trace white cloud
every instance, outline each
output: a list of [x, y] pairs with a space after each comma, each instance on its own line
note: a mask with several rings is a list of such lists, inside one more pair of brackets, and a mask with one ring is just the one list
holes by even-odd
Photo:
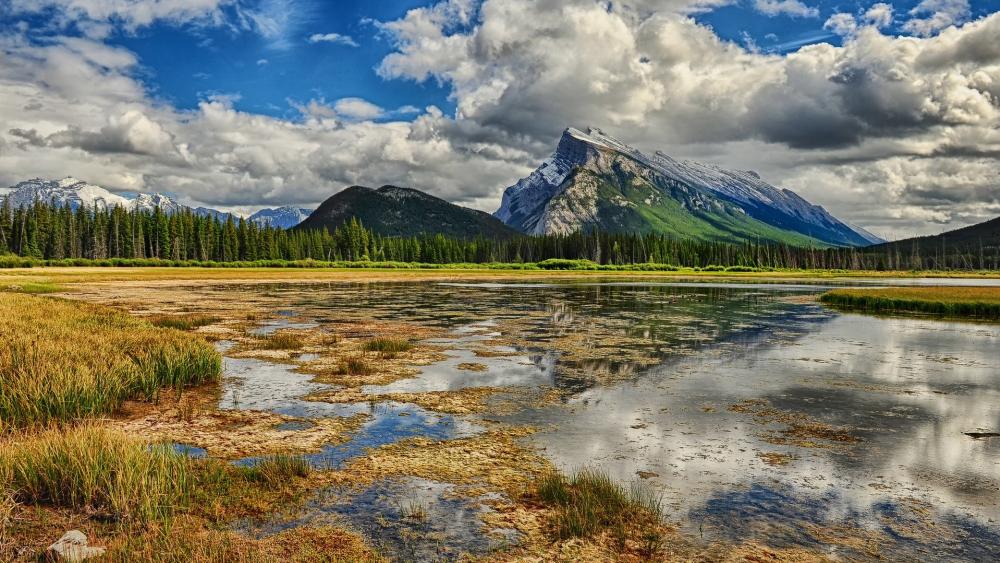
[[325, 34], [313, 34], [307, 39], [311, 43], [318, 43], [323, 42], [344, 45], [352, 47], [358, 47], [359, 45], [352, 37], [335, 33], [329, 33]]
[[[844, 36], [843, 46], [811, 44], [787, 56], [752, 53], [683, 15], [707, 3], [643, 1], [601, 4], [586, 0], [453, 0], [410, 11], [399, 20], [378, 24], [394, 48], [377, 69], [386, 80], [440, 81], [458, 108], [450, 117], [436, 108], [385, 108], [361, 97], [291, 103], [301, 113], [292, 121], [238, 111], [232, 98], [212, 97], [190, 110], [179, 110], [150, 93], [135, 53], [102, 43], [101, 38], [52, 38], [35, 44], [18, 35], [0, 38], [0, 186], [31, 177], [72, 175], [119, 189], [172, 191], [198, 203], [219, 206], [316, 203], [346, 185], [393, 183], [417, 187], [454, 201], [493, 210], [502, 190], [548, 155], [563, 127], [595, 125], [641, 147], [760, 172], [767, 179], [796, 190], [839, 215], [882, 234], [940, 231], [931, 221], [951, 220], [960, 226], [1000, 212], [1000, 178], [995, 164], [1000, 148], [1000, 14], [935, 32], [933, 37], [892, 37], [878, 30], [892, 24], [892, 10], [881, 4], [826, 24]], [[302, 37], [285, 26], [275, 39]]]
[[772, 17], [782, 15], [793, 17], [803, 17], [812, 18], [819, 17], [819, 9], [808, 6], [799, 0], [754, 0], [754, 8], [761, 13]]
[[858, 28], [857, 21], [853, 15], [846, 13], [836, 13], [828, 18], [823, 27], [840, 36], [849, 36], [855, 34]]
[[863, 18], [865, 22], [879, 28], [884, 28], [889, 26], [893, 23], [894, 15], [894, 10], [892, 6], [886, 3], [876, 3], [869, 8], [864, 14]]
[[923, 0], [909, 12], [913, 17], [902, 26], [904, 30], [919, 36], [930, 36], [950, 26], [961, 24], [968, 20], [971, 14], [968, 0]]
[[108, 33], [108, 27], [95, 27], [95, 23], [110, 22], [120, 25], [130, 31], [147, 26], [158, 20], [174, 23], [187, 23], [220, 24], [224, 18], [223, 7], [236, 4], [236, 0], [35, 0], [9, 0], [8, 10], [15, 14], [55, 12], [54, 24], [64, 26], [74, 23], [81, 23], [83, 28], [102, 37]]
[[269, 64], [269, 60], [265, 58], [261, 58], [256, 61], [256, 65], [259, 66], [265, 66]]

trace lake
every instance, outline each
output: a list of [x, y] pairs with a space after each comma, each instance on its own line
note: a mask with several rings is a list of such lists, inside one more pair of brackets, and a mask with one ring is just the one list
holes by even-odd
[[[595, 467], [622, 481], [638, 480], [662, 495], [665, 517], [698, 542], [754, 541], [773, 547], [804, 547], [830, 556], [865, 560], [885, 556], [916, 560], [991, 559], [1000, 551], [1000, 438], [971, 437], [1000, 431], [1000, 326], [919, 318], [882, 318], [837, 312], [818, 305], [813, 298], [830, 285], [775, 283], [560, 282], [556, 283], [406, 283], [275, 285], [205, 289], [220, 296], [237, 290], [263, 293], [281, 309], [257, 331], [334, 326], [346, 317], [409, 323], [435, 329], [438, 334], [424, 342], [442, 350], [442, 358], [420, 367], [413, 377], [361, 388], [370, 395], [427, 393], [485, 387], [503, 389], [504, 408], [466, 414], [436, 412], [405, 401], [319, 402], [302, 397], [331, 387], [295, 370], [295, 363], [228, 357], [220, 409], [261, 409], [309, 419], [368, 413], [371, 418], [346, 442], [307, 456], [316, 467], [335, 468], [373, 448], [416, 437], [446, 440], [478, 435], [496, 423], [534, 426], [538, 431], [520, 440], [566, 472]], [[409, 476], [381, 481], [360, 492], [317, 494], [297, 516], [249, 524], [259, 535], [328, 518], [345, 519], [375, 539], [388, 553], [403, 558], [451, 558], [460, 552], [485, 553], [519, 538], [515, 529], [484, 535], [482, 517], [490, 510], [477, 495], [459, 495], [452, 484]], [[410, 525], [401, 499], [416, 499], [434, 517]], [[412, 539], [414, 526], [433, 540]], [[871, 280], [877, 285], [914, 281]]]

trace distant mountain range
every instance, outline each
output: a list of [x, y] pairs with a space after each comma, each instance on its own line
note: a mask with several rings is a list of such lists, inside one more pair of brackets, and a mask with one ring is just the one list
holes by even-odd
[[1000, 268], [1000, 264], [995, 257], [1000, 256], [1000, 217], [981, 223], [935, 235], [916, 237], [870, 246], [864, 249], [864, 253], [881, 254], [893, 257], [902, 262], [898, 267], [912, 267], [919, 261], [923, 267], [984, 268]]
[[[282, 228], [335, 228], [356, 217], [369, 229], [391, 237], [438, 233], [458, 237], [511, 237], [520, 234], [566, 234], [581, 231], [660, 233], [686, 239], [728, 242], [751, 240], [809, 246], [865, 246], [886, 242], [879, 237], [830, 215], [822, 206], [813, 205], [790, 190], [773, 187], [751, 171], [735, 171], [695, 162], [676, 160], [658, 151], [649, 156], [594, 128], [585, 133], [571, 127], [564, 132], [553, 155], [541, 163], [536, 170], [504, 191], [501, 206], [493, 215], [459, 206], [418, 190], [388, 185], [375, 189], [354, 185], [331, 196], [316, 211], [290, 206], [257, 211], [247, 221]], [[177, 211], [185, 207], [164, 194], [140, 194], [129, 198], [72, 178], [55, 181], [33, 179], [14, 185], [8, 198], [15, 207], [52, 199], [64, 205], [103, 208], [117, 205], [129, 209]], [[197, 214], [228, 218], [226, 212], [201, 207], [191, 209]]]
[[690, 161], [678, 161], [660, 152], [647, 155], [594, 128], [584, 132], [571, 128], [564, 132], [554, 154], [529, 175], [505, 190], [500, 208], [494, 215], [509, 226], [529, 234], [564, 234], [582, 230], [667, 233], [682, 238], [736, 242], [750, 239], [812, 245], [863, 246], [884, 241], [875, 235], [835, 218], [820, 206], [811, 204], [790, 190], [775, 188], [751, 171], [734, 171]]
[[[158, 208], [167, 213], [172, 213], [185, 209], [189, 209], [198, 215], [215, 217], [225, 220], [232, 214], [205, 207], [187, 207], [160, 193], [140, 193], [131, 198], [116, 194], [100, 186], [84, 182], [72, 177], [68, 177], [61, 180], [45, 180], [37, 178], [21, 182], [11, 187], [7, 197], [14, 208], [32, 205], [35, 201], [52, 202], [75, 209], [81, 206], [99, 209], [105, 209], [118, 206], [128, 210], [138, 210], [151, 211]], [[288, 206], [283, 207], [263, 209], [248, 217], [246, 221], [286, 229], [297, 225], [308, 216], [311, 210]]]
[[413, 236], [423, 234], [442, 234], [447, 236], [470, 238], [478, 236], [505, 238], [516, 236], [518, 232], [487, 213], [456, 205], [418, 190], [387, 185], [376, 189], [359, 186], [354, 186], [344, 189], [322, 203], [319, 208], [297, 227], [303, 229], [328, 228], [332, 230], [355, 217], [367, 228], [387, 236]]

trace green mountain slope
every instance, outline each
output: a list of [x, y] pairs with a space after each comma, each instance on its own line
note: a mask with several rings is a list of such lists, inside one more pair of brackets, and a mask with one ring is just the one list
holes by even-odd
[[327, 228], [331, 230], [349, 221], [353, 217], [361, 221], [365, 227], [387, 236], [413, 236], [423, 234], [441, 234], [452, 237], [469, 238], [480, 236], [498, 238], [509, 238], [519, 233], [487, 213], [455, 205], [418, 190], [385, 185], [377, 190], [360, 186], [351, 186], [327, 199], [323, 204], [296, 228], [301, 229], [314, 229]]
[[776, 227], [753, 218], [737, 206], [705, 190], [701, 190], [652, 172], [624, 156], [607, 154], [599, 166], [578, 167], [565, 179], [560, 192], [549, 201], [546, 208], [546, 227], [556, 231], [595, 230], [612, 232], [663, 233], [686, 239], [710, 241], [740, 242], [750, 239], [785, 243], [802, 246], [829, 246], [818, 240], [797, 232]]

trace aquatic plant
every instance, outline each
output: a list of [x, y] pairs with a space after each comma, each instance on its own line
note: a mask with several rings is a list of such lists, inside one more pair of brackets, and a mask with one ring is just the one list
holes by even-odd
[[338, 371], [343, 374], [362, 376], [369, 375], [374, 372], [374, 369], [369, 362], [363, 358], [358, 356], [354, 356], [345, 359], [341, 361], [338, 367]]
[[219, 321], [219, 317], [205, 314], [191, 313], [193, 314], [175, 315], [154, 315], [146, 318], [149, 322], [155, 326], [166, 328], [172, 328], [182, 330], [190, 330], [215, 323]]
[[256, 345], [257, 349], [272, 350], [293, 350], [301, 348], [305, 345], [304, 339], [297, 335], [285, 332], [276, 332], [268, 335], [256, 336]]
[[538, 500], [557, 509], [552, 524], [552, 532], [556, 538], [562, 540], [578, 537], [590, 537], [605, 531], [609, 532], [621, 549], [631, 537], [647, 545], [656, 545], [662, 512], [660, 498], [648, 488], [637, 482], [627, 485], [620, 484], [604, 473], [589, 468], [569, 476], [554, 472], [542, 476], [538, 481], [531, 495]]
[[988, 320], [1000, 320], [1000, 287], [897, 287], [883, 288], [836, 289], [823, 294], [820, 299], [823, 303], [839, 307], [879, 313], [894, 313], [899, 312], [924, 314], [948, 317]]
[[11, 293], [0, 295], [0, 371], [4, 376], [0, 381], [0, 429], [67, 421], [83, 417], [109, 414], [129, 399], [155, 399], [162, 387], [181, 388], [219, 379], [221, 372], [221, 356], [204, 340], [177, 330], [159, 328], [113, 308], [71, 301]]
[[0, 480], [14, 489], [16, 501], [27, 503], [44, 503], [67, 508], [103, 511], [118, 521], [150, 521], [166, 519], [189, 500], [194, 482], [190, 459], [163, 445], [153, 446], [122, 432], [88, 423], [74, 427], [57, 428], [19, 437], [0, 443]]
[[307, 477], [311, 470], [311, 465], [305, 458], [299, 455], [281, 454], [275, 454], [261, 459], [252, 465], [242, 468], [243, 475], [249, 480], [272, 484], [279, 484], [285, 482], [294, 477]]
[[377, 352], [381, 354], [385, 357], [392, 357], [396, 354], [406, 352], [412, 349], [415, 346], [407, 339], [387, 337], [379, 337], [368, 340], [364, 343], [362, 349], [368, 352]]

